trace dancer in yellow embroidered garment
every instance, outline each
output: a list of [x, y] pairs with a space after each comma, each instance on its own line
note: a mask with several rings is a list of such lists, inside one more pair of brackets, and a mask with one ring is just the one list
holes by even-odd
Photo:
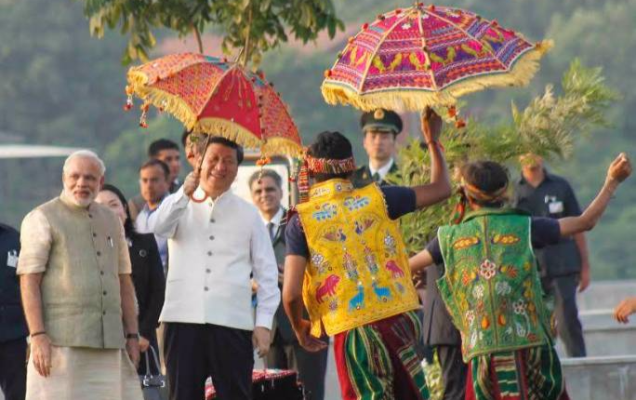
[[[412, 312], [418, 307], [417, 297], [411, 280], [404, 245], [396, 221], [400, 216], [444, 200], [450, 195], [450, 184], [444, 158], [437, 142], [441, 129], [441, 118], [428, 109], [423, 117], [422, 129], [431, 154], [431, 184], [411, 188], [399, 187], [380, 187], [375, 183], [355, 190], [349, 179], [355, 169], [350, 142], [338, 132], [322, 132], [308, 151], [305, 162], [307, 177], [315, 181], [309, 191], [308, 201], [297, 206], [298, 214], [290, 219], [287, 229], [287, 254], [285, 266], [284, 305], [300, 344], [309, 350], [317, 350], [325, 346], [318, 338], [324, 332], [335, 337], [335, 354], [343, 399], [422, 399], [428, 397], [423, 373], [415, 346], [421, 333], [420, 323]], [[303, 299], [311, 321], [302, 319]]]

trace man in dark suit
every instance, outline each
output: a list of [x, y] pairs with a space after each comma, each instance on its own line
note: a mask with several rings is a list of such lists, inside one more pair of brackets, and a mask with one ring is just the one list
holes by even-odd
[[403, 123], [401, 117], [393, 111], [381, 109], [378, 109], [372, 112], [366, 112], [361, 117], [360, 124], [364, 137], [363, 142], [363, 146], [368, 155], [369, 159], [368, 164], [357, 169], [353, 174], [351, 179], [355, 187], [363, 187], [374, 181], [382, 186], [388, 184], [385, 180], [387, 175], [398, 170], [394, 160], [397, 135], [403, 130]]
[[[324, 400], [324, 386], [327, 361], [327, 349], [314, 353], [304, 350], [299, 344], [282, 306], [279, 306], [274, 319], [274, 325], [272, 331], [272, 341], [267, 358], [267, 367], [297, 370], [299, 380], [304, 384], [307, 400]], [[287, 211], [281, 204], [283, 194], [282, 189], [282, 177], [275, 171], [268, 168], [254, 173], [248, 181], [252, 198], [254, 203], [258, 209], [272, 240], [274, 251], [279, 268], [279, 286], [282, 291], [283, 273], [286, 246], [285, 241], [285, 230], [287, 215]]]

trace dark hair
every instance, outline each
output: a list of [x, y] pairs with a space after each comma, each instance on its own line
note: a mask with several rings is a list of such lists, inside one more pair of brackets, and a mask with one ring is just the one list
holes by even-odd
[[164, 162], [160, 160], [156, 159], [151, 159], [143, 163], [142, 165], [139, 169], [139, 172], [147, 168], [154, 167], [159, 167], [162, 171], [163, 172], [166, 179], [167, 181], [169, 178], [170, 174], [170, 170], [167, 164]]
[[[335, 131], [323, 131], [317, 135], [315, 142], [310, 146], [308, 152], [312, 157], [339, 160], [343, 160], [353, 156], [352, 148], [351, 144], [347, 138], [339, 132]], [[342, 179], [349, 179], [351, 172], [346, 173], [313, 173], [312, 177], [318, 182], [339, 178]]]
[[[465, 164], [460, 168], [461, 175], [465, 182], [475, 187], [481, 191], [488, 194], [493, 194], [501, 190], [507, 186], [509, 181], [508, 173], [505, 167], [498, 163], [493, 161], [477, 161]], [[472, 201], [484, 207], [501, 207], [506, 199], [499, 200], [492, 202], [485, 202], [472, 198]]]
[[267, 177], [272, 178], [279, 189], [282, 189], [282, 178], [275, 170], [271, 169], [263, 169], [254, 172], [250, 177], [248, 181], [249, 188], [251, 189], [254, 182], [262, 178]]
[[128, 203], [125, 197], [121, 191], [115, 186], [110, 184], [104, 184], [100, 190], [101, 191], [108, 191], [114, 193], [118, 197], [122, 204], [126, 214], [126, 220], [124, 223], [124, 229], [126, 237], [130, 238], [136, 233], [129, 209]]
[[[218, 144], [234, 149], [236, 152], [237, 160], [237, 164], [240, 165], [244, 158], [244, 152], [243, 147], [239, 145], [235, 142], [220, 136], [211, 136], [208, 141], [208, 138], [202, 139], [208, 142], [205, 150], [207, 151], [207, 146], [214, 144]], [[205, 155], [205, 152], [202, 154]]]
[[181, 137], [181, 142], [184, 149], [186, 148], [187, 140], [188, 136], [192, 133], [192, 130], [190, 130], [184, 129], [184, 130]]
[[168, 139], [159, 139], [154, 141], [149, 145], [148, 150], [148, 158], [156, 158], [161, 151], [166, 150], [171, 150], [173, 149], [179, 151], [178, 145], [174, 142]]

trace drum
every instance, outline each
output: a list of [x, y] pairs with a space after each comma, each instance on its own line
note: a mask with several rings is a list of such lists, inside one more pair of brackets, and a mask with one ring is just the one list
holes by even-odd
[[[253, 385], [252, 392], [254, 400], [305, 400], [303, 386], [297, 380], [297, 375], [296, 371], [275, 369], [258, 370], [254, 370], [252, 375]], [[206, 400], [218, 399], [210, 378], [206, 383]]]

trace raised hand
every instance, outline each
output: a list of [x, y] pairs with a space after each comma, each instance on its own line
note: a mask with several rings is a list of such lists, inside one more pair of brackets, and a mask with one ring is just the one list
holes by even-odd
[[622, 182], [630, 176], [632, 171], [632, 167], [631, 162], [625, 153], [620, 153], [617, 157], [611, 164], [608, 170], [607, 177], [612, 180], [618, 181], [619, 183]]
[[421, 127], [423, 135], [425, 139], [426, 143], [434, 142], [438, 141], [442, 131], [441, 127], [443, 122], [441, 117], [430, 107], [426, 107], [426, 108], [421, 114]]
[[198, 169], [189, 173], [186, 177], [184, 182], [183, 187], [184, 194], [188, 197], [192, 197], [192, 195], [195, 191], [199, 185], [200, 175], [200, 169]]

